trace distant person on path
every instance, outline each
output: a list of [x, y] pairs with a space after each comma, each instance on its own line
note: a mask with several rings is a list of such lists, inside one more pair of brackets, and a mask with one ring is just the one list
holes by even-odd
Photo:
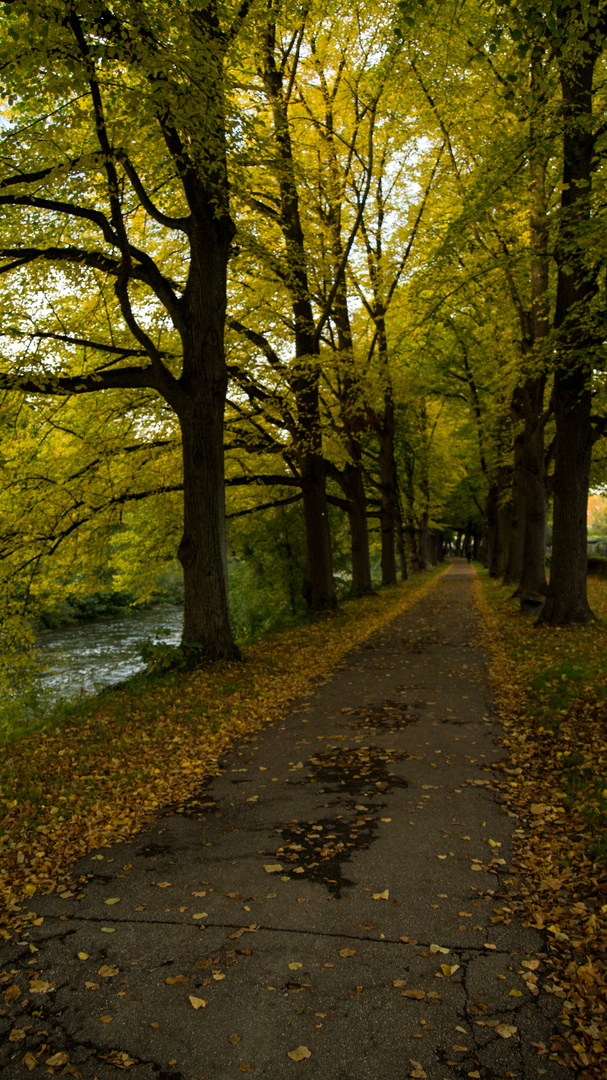
[[470, 547], [469, 546], [466, 550], [466, 556], [467, 562], [470, 566], [471, 563], [472, 557], [472, 552]]

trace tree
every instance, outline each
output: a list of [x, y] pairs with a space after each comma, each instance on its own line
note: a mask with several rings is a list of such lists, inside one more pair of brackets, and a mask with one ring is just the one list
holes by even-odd
[[[64, 3], [23, 4], [18, 0], [3, 11], [2, 80], [12, 111], [1, 135], [4, 169], [0, 184], [3, 230], [0, 273], [11, 278], [4, 293], [4, 334], [11, 366], [0, 378], [1, 387], [57, 397], [123, 389], [160, 394], [178, 419], [182, 443], [184, 525], [178, 555], [184, 571], [185, 599], [184, 645], [196, 644], [207, 658], [236, 655], [228, 616], [223, 479], [223, 413], [227, 381], [223, 337], [226, 303], [226, 273], [235, 229], [229, 210], [227, 164], [228, 68], [248, 10], [247, 0], [241, 6], [140, 4], [126, 0], [111, 8], [96, 0], [80, 11]], [[19, 288], [27, 289], [27, 308], [10, 297]]]

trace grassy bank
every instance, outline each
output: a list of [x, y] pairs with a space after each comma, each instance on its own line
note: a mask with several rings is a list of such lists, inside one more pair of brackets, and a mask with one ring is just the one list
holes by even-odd
[[507, 882], [509, 890], [502, 918], [516, 912], [525, 922], [546, 932], [552, 976], [544, 985], [562, 1001], [561, 1021], [569, 1035], [540, 1050], [574, 1069], [580, 1080], [602, 1080], [607, 1074], [607, 851], [607, 627], [607, 579], [589, 578], [589, 598], [599, 622], [562, 628], [535, 627], [532, 619], [522, 616], [509, 591], [482, 572], [477, 579], [479, 598], [486, 617], [487, 640], [492, 656], [492, 674], [499, 710], [505, 726], [504, 743], [509, 755], [502, 764], [502, 792], [507, 808], [520, 819], [523, 827], [515, 831], [514, 877]]
[[35, 919], [35, 895], [67, 887], [70, 864], [90, 850], [133, 835], [162, 805], [183, 803], [197, 791], [203, 781], [218, 771], [218, 759], [229, 750], [235, 738], [252, 734], [266, 724], [284, 718], [293, 699], [311, 690], [341, 663], [349, 650], [381, 627], [431, 587], [440, 570], [421, 575], [372, 597], [344, 602], [338, 612], [320, 615], [312, 622], [264, 638], [247, 649], [243, 662], [208, 665], [187, 673], [168, 671], [132, 680], [128, 686], [68, 708], [61, 708], [39, 728], [5, 745], [0, 758], [0, 864], [1, 916], [7, 935]]

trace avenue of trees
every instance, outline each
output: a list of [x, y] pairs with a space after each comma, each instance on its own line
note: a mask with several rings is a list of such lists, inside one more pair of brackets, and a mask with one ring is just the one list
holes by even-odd
[[[184, 642], [211, 659], [238, 655], [228, 608], [228, 552], [249, 557], [254, 571], [283, 574], [285, 602], [318, 610], [336, 605], [336, 568], [356, 595], [372, 592], [374, 559], [386, 586], [438, 560], [445, 537], [473, 551], [523, 596], [547, 595], [540, 618], [553, 626], [592, 618], [586, 595], [586, 511], [589, 488], [603, 485], [607, 412], [604, 389], [607, 246], [606, 1], [411, 0], [385, 5], [373, 0], [241, 0], [74, 0], [2, 0], [0, 44], [0, 579], [4, 646], [17, 642], [38, 610], [70, 590], [94, 591], [102, 581], [147, 597], [159, 571], [177, 557], [184, 573]], [[550, 581], [546, 577], [546, 535], [551, 517]]]

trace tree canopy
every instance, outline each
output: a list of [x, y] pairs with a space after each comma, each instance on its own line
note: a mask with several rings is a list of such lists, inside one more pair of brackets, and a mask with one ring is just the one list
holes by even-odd
[[[345, 580], [358, 595], [436, 561], [447, 549], [473, 552], [526, 596], [547, 596], [543, 618], [556, 624], [593, 617], [586, 598], [586, 506], [589, 488], [604, 483], [605, 150], [604, 89], [607, 4], [550, 0], [541, 13], [535, 4], [406, 2], [386, 8], [369, 0], [311, 3], [124, 0], [12, 2], [2, 4], [0, 166], [0, 565], [5, 643], [23, 633], [41, 608], [65, 591], [94, 590], [102, 579], [149, 598], [157, 571], [178, 557], [185, 579], [184, 645], [209, 659], [237, 656], [228, 603], [228, 552], [285, 583], [276, 605], [332, 607]], [[546, 527], [553, 513], [551, 574], [546, 580]]]

